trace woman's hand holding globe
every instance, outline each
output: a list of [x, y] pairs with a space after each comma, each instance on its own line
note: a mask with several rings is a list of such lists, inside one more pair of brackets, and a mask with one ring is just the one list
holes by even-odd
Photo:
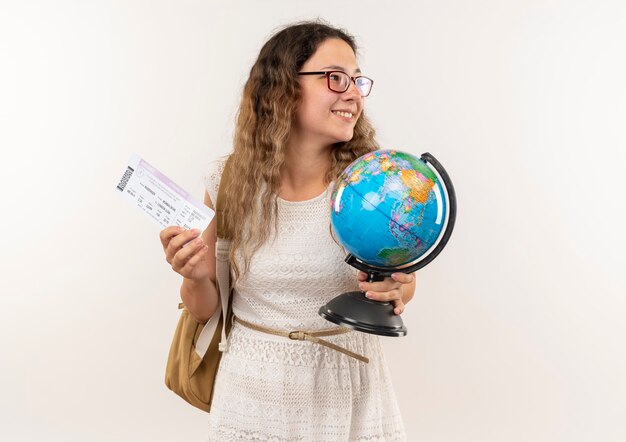
[[[357, 278], [359, 282], [359, 288], [366, 293], [366, 298], [378, 301], [388, 301], [394, 303], [394, 313], [398, 315], [402, 314], [405, 308], [405, 304], [412, 298], [415, 287], [415, 275], [397, 272], [386, 278], [382, 281], [374, 282], [367, 282], [367, 273], [358, 270]], [[406, 286], [406, 290], [402, 288]]]

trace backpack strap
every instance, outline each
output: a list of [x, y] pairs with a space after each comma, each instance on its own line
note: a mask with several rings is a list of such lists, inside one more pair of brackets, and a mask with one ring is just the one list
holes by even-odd
[[[217, 226], [217, 239], [215, 251], [216, 255], [216, 271], [217, 287], [219, 295], [219, 305], [217, 310], [205, 325], [196, 343], [196, 352], [201, 358], [206, 353], [215, 333], [221, 332], [221, 337], [218, 348], [222, 352], [227, 351], [227, 336], [232, 325], [231, 303], [232, 305], [230, 271], [230, 262], [229, 258], [231, 242], [231, 235], [224, 216], [224, 205], [225, 191], [230, 173], [230, 157], [226, 162], [220, 181], [215, 209], [215, 214]], [[217, 330], [221, 325], [221, 331]]]
[[218, 189], [217, 199], [215, 207], [217, 227], [217, 238], [232, 239], [232, 227], [224, 213], [226, 188], [230, 182], [232, 163], [231, 156], [226, 160]]
[[232, 325], [232, 319], [231, 310], [232, 298], [231, 296], [232, 288], [230, 284], [230, 266], [229, 257], [231, 241], [223, 239], [218, 237], [216, 248], [216, 267], [217, 283], [220, 300], [222, 321], [221, 334], [221, 339], [218, 347], [219, 351], [223, 352], [227, 350], [228, 342], [227, 337], [227, 333]]
[[217, 228], [216, 261], [216, 272], [223, 320], [221, 334], [221, 339], [218, 350], [223, 352], [227, 350], [227, 333], [232, 325], [231, 305], [232, 301], [231, 293], [232, 289], [230, 278], [230, 263], [229, 258], [232, 234], [232, 229], [228, 219], [224, 214], [226, 188], [230, 183], [232, 164], [232, 157], [228, 156], [220, 180], [216, 204]]

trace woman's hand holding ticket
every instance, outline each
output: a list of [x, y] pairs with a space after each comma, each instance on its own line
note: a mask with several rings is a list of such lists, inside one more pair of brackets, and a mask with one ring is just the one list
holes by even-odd
[[171, 266], [174, 271], [186, 278], [198, 283], [206, 282], [212, 276], [208, 259], [208, 247], [205, 243], [198, 230], [192, 229], [188, 230], [177, 226], [171, 226], [164, 229], [160, 232], [160, 239], [166, 256], [166, 260]]

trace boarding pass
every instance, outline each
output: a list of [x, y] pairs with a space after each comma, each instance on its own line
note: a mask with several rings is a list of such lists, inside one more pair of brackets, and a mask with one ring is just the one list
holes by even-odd
[[147, 216], [163, 228], [170, 226], [178, 226], [188, 229], [197, 229], [201, 232], [205, 230], [215, 214], [213, 210], [195, 199], [161, 172], [148, 163], [137, 154], [133, 154], [116, 188], [123, 198], [139, 209]]

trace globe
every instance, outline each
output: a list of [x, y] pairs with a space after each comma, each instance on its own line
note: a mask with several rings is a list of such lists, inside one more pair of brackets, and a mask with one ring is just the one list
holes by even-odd
[[396, 150], [378, 150], [361, 156], [347, 167], [337, 180], [331, 196], [331, 223], [335, 237], [351, 255], [370, 266], [389, 269], [401, 268], [419, 260], [435, 245], [443, 230], [447, 211], [444, 187], [438, 177], [425, 161], [414, 155]]
[[[366, 273], [368, 282], [382, 281], [396, 271], [411, 273], [429, 264], [447, 244], [453, 229], [456, 217], [456, 196], [449, 176], [441, 164], [429, 153], [424, 153], [419, 157], [396, 150], [378, 150], [361, 156], [348, 166], [337, 179], [331, 197], [331, 223], [333, 234], [348, 252], [346, 263]], [[394, 304], [390, 301], [375, 301], [367, 298], [362, 291], [349, 291], [336, 296], [320, 308], [318, 313], [328, 321], [363, 332], [386, 336], [406, 336], [407, 329], [399, 315], [394, 314]]]

